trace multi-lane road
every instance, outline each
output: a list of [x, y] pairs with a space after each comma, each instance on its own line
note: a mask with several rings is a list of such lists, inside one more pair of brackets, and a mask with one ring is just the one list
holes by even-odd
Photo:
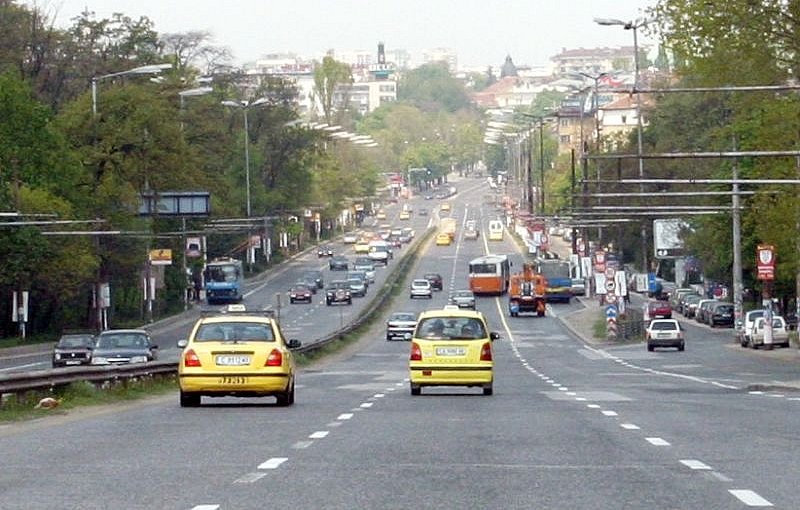
[[[731, 332], [690, 326], [686, 351], [660, 350], [649, 354], [642, 345], [591, 345], [573, 335], [560, 321], [582, 305], [552, 305], [547, 317], [507, 317], [504, 298], [480, 297], [477, 306], [502, 338], [494, 343], [496, 374], [493, 397], [474, 389], [433, 388], [414, 398], [408, 393], [408, 342], [386, 341], [382, 324], [377, 324], [354, 348], [300, 372], [295, 406], [278, 408], [268, 399], [215, 399], [198, 408], [179, 408], [176, 394], [125, 406], [0, 427], [0, 499], [3, 508], [157, 508], [161, 509], [344, 508], [729, 509], [755, 506], [800, 507], [792, 475], [798, 471], [795, 433], [800, 397], [777, 391], [752, 392], [752, 382], [789, 381], [796, 377], [797, 364], [731, 348]], [[513, 242], [464, 241], [458, 233], [457, 242], [447, 247], [430, 243], [420, 248], [421, 259], [406, 278], [437, 271], [444, 277], [444, 289], [431, 300], [409, 300], [406, 294], [399, 295], [393, 309], [418, 311], [445, 305], [449, 290], [466, 287], [466, 262], [488, 251], [509, 253], [517, 268], [521, 259]], [[281, 319], [291, 338], [319, 337], [324, 324], [352, 318], [358, 308], [320, 306], [320, 294], [313, 305], [290, 305]], [[498, 212], [483, 203], [483, 185], [477, 181], [461, 181], [452, 214], [460, 223], [472, 218], [484, 227]], [[324, 263], [314, 258], [298, 259], [251, 291], [248, 304], [264, 305], [293, 281], [292, 271]], [[187, 325], [178, 325], [158, 332], [167, 344], [186, 334]]]

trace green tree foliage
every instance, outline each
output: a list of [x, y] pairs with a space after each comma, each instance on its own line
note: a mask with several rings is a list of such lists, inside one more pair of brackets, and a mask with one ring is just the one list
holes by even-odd
[[421, 110], [430, 112], [442, 109], [451, 113], [469, 106], [469, 98], [462, 83], [451, 74], [446, 63], [442, 62], [434, 62], [419, 67], [404, 74], [398, 85], [398, 100], [410, 103]]
[[[323, 59], [321, 64], [316, 66], [314, 72], [314, 93], [322, 106], [324, 119], [331, 126], [334, 122], [334, 97], [336, 92], [346, 92], [347, 87], [353, 83], [352, 73], [349, 65], [345, 63], [337, 61], [330, 55], [326, 55]], [[341, 102], [347, 105], [347, 94]]]

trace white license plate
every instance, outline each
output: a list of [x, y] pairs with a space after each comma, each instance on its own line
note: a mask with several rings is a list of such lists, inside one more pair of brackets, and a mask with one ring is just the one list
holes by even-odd
[[216, 364], [220, 366], [244, 366], [250, 364], [250, 356], [246, 355], [218, 355], [216, 358]]
[[82, 362], [78, 360], [68, 360], [67, 362], [66, 360], [66, 365], [78, 365]]
[[464, 356], [466, 353], [466, 349], [463, 347], [437, 347], [435, 352], [437, 356]]
[[665, 334], [659, 334], [658, 333], [657, 338], [662, 339], [669, 339], [673, 337], [673, 335], [668, 333], [663, 333]]

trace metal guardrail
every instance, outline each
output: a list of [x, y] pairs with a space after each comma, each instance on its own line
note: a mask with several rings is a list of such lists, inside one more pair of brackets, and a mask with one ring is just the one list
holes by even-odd
[[[11, 374], [0, 376], [0, 394], [21, 393], [39, 390], [49, 390], [78, 382], [88, 381], [97, 384], [124, 381], [144, 377], [177, 373], [178, 362], [170, 361], [152, 361], [154, 362], [108, 366], [70, 367]], [[417, 249], [430, 238], [435, 229], [430, 227], [424, 235], [418, 236], [400, 260], [364, 313], [343, 328], [294, 350], [295, 353], [306, 354], [318, 350], [337, 340], [373, 319], [375, 314], [391, 296], [396, 283], [405, 277], [408, 268], [416, 259]]]

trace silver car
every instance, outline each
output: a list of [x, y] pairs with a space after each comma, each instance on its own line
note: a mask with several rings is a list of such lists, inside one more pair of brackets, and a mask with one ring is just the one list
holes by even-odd
[[413, 299], [418, 297], [422, 297], [432, 299], [432, 288], [430, 282], [426, 279], [414, 279], [411, 284], [410, 291], [410, 298]]
[[153, 344], [147, 331], [139, 329], [126, 329], [122, 330], [107, 330], [99, 334], [92, 354], [91, 365], [112, 365], [132, 363], [141, 363], [156, 360], [158, 352], [158, 345]]
[[416, 326], [417, 321], [416, 314], [409, 312], [395, 312], [388, 318], [386, 325], [386, 336], [387, 342], [397, 337], [404, 339], [406, 333], [412, 334]]
[[461, 308], [475, 309], [476, 303], [475, 297], [473, 292], [469, 290], [456, 290], [450, 297], [450, 303], [457, 306]]

